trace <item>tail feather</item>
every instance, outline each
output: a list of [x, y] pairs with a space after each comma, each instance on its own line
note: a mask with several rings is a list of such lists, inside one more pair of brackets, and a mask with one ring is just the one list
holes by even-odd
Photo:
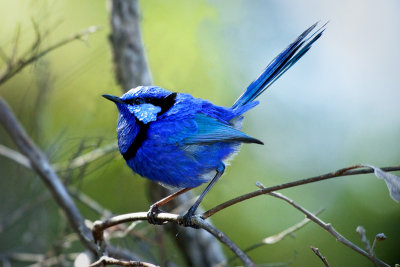
[[270, 86], [283, 74], [299, 60], [311, 47], [314, 42], [320, 38], [325, 29], [326, 23], [311, 35], [307, 37], [314, 29], [319, 22], [317, 22], [305, 31], [273, 60], [259, 76], [259, 77], [250, 84], [246, 90], [236, 101], [231, 108], [236, 109], [252, 101], [265, 91]]

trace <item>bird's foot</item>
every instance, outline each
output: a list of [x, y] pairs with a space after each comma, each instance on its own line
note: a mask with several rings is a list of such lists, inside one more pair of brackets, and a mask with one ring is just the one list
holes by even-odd
[[182, 216], [182, 225], [186, 227], [199, 228], [199, 226], [198, 226], [193, 223], [192, 222], [192, 218], [196, 215], [194, 214], [195, 210], [195, 209], [190, 208], [186, 214]]
[[147, 214], [147, 219], [150, 224], [159, 225], [165, 224], [164, 223], [164, 221], [157, 218], [155, 216], [160, 213], [163, 212], [158, 206], [159, 205], [151, 205], [149, 210]]

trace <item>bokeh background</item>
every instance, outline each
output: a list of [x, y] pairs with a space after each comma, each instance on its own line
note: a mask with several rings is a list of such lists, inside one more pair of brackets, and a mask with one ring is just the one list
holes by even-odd
[[[143, 39], [155, 84], [174, 91], [190, 93], [196, 97], [207, 98], [216, 104], [229, 106], [276, 55], [315, 21], [330, 21], [324, 35], [304, 58], [259, 98], [261, 105], [247, 114], [243, 131], [265, 142], [264, 146], [244, 145], [223, 177], [202, 202], [208, 208], [239, 195], [255, 190], [257, 180], [267, 186], [321, 174], [358, 163], [368, 163], [379, 167], [400, 165], [400, 77], [399, 72], [400, 52], [400, 2], [393, 0], [377, 2], [370, 0], [334, 1], [299, 0], [261, 1], [178, 1], [140, 0]], [[98, 0], [78, 1], [15, 0], [0, 2], [0, 46], [7, 55], [11, 54], [19, 30], [18, 52], [27, 49], [35, 39], [33, 21], [44, 32], [51, 32], [42, 40], [45, 47], [91, 25], [100, 25], [104, 28], [84, 41], [76, 41], [53, 52], [0, 87], [0, 95], [7, 100], [32, 137], [46, 153], [53, 163], [66, 161], [81, 153], [115, 141], [117, 112], [114, 106], [99, 96], [104, 93], [120, 95], [121, 91], [115, 81], [108, 38], [109, 30], [107, 2]], [[385, 184], [372, 174], [330, 180], [282, 191], [310, 211], [326, 210], [319, 216], [356, 244], [363, 246], [355, 230], [358, 225], [364, 226], [371, 241], [377, 233], [384, 232], [389, 239], [377, 245], [376, 255], [390, 264], [399, 263], [400, 221], [400, 206], [390, 198]], [[132, 173], [120, 155], [113, 153], [82, 170], [60, 174], [65, 182], [75, 186], [116, 214], [147, 210], [149, 206], [144, 179]], [[262, 196], [227, 209], [212, 217], [212, 222], [241, 247], [245, 248], [302, 220], [304, 216], [287, 204], [267, 196]], [[316, 246], [333, 266], [366, 266], [368, 261], [340, 243], [320, 228], [311, 223], [275, 245], [265, 246], [248, 253], [258, 264], [290, 262], [292, 266], [318, 266], [322, 262], [310, 251], [310, 246]], [[45, 253], [56, 246], [69, 227], [54, 202], [48, 198], [31, 208], [22, 218], [0, 233], [0, 253], [23, 252]], [[47, 191], [37, 176], [7, 159], [0, 157], [0, 222], [24, 204], [36, 201]], [[182, 263], [179, 254], [172, 245], [168, 256], [177, 263]], [[12, 143], [0, 126], [0, 143], [12, 147]], [[90, 220], [98, 220], [98, 215], [81, 206], [82, 213]], [[122, 246], [135, 249], [134, 242], [120, 242]]]

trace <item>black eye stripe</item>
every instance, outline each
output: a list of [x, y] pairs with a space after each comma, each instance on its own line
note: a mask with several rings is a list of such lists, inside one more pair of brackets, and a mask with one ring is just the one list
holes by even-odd
[[151, 98], [143, 98], [137, 97], [139, 98], [133, 98], [124, 100], [125, 105], [126, 104], [130, 104], [131, 105], [133, 104], [138, 105], [146, 103], [150, 103], [149, 100]]
[[134, 98], [134, 102], [137, 106], [138, 105], [146, 103], [145, 99], [141, 98], [136, 98], [135, 100]]
[[[153, 99], [156, 100], [152, 103], [153, 105], [161, 107], [161, 112], [160, 112], [156, 115], [159, 116], [165, 113], [166, 112], [175, 104], [177, 93], [172, 93], [167, 96], [163, 98], [159, 99]], [[151, 103], [150, 101], [149, 103]]]
[[126, 104], [128, 104], [132, 105], [134, 101], [134, 99], [127, 99], [125, 100], [122, 101]]
[[123, 100], [127, 104], [133, 105], [132, 104], [138, 105], [142, 104], [147, 103], [151, 104], [155, 106], [161, 107], [161, 112], [157, 114], [159, 115], [158, 116], [163, 114], [167, 111], [175, 104], [177, 93], [172, 93], [167, 96], [163, 98], [148, 97], [144, 98], [138, 98]]

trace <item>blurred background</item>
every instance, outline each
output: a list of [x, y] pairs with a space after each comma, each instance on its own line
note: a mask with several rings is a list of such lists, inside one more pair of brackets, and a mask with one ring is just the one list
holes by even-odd
[[[269, 186], [318, 175], [359, 163], [366, 163], [381, 167], [400, 165], [400, 77], [398, 73], [400, 58], [400, 2], [392, 0], [378, 2], [369, 0], [335, 1], [298, 0], [262, 1], [183, 1], [139, 0], [143, 40], [155, 85], [207, 99], [216, 104], [229, 106], [277, 54], [313, 23], [330, 21], [324, 35], [302, 59], [259, 98], [261, 105], [247, 113], [243, 131], [263, 141], [265, 146], [244, 145], [222, 178], [202, 202], [205, 210], [239, 195], [255, 190], [257, 181]], [[30, 135], [53, 163], [64, 162], [100, 146], [115, 142], [117, 113], [116, 107], [101, 97], [103, 93], [121, 95], [121, 90], [115, 81], [109, 42], [109, 13], [106, 1], [80, 1], [17, 0], [0, 2], [0, 46], [6, 55], [11, 55], [18, 37], [17, 53], [23, 53], [35, 40], [34, 24], [44, 33], [42, 47], [46, 47], [78, 31], [93, 25], [101, 25], [103, 29], [85, 40], [73, 42], [54, 51], [1, 86], [0, 94], [10, 105]], [[310, 211], [325, 209], [320, 217], [357, 245], [364, 247], [355, 229], [359, 225], [364, 226], [371, 241], [377, 233], [384, 232], [388, 240], [377, 244], [376, 255], [389, 264], [399, 263], [400, 219], [400, 206], [390, 198], [385, 184], [372, 174], [339, 178], [282, 191]], [[22, 217], [0, 231], [0, 253], [26, 252], [41, 253], [72, 250], [59, 244], [69, 229], [66, 221], [36, 175], [4, 157], [0, 157], [0, 225], [16, 210], [27, 203], [31, 204]], [[110, 154], [84, 168], [59, 173], [64, 182], [77, 188], [116, 214], [148, 210], [149, 204], [144, 179], [132, 173], [118, 153]], [[212, 217], [211, 221], [242, 248], [248, 247], [266, 237], [277, 233], [302, 220], [304, 216], [288, 204], [268, 196], [262, 196], [224, 210]], [[317, 246], [332, 266], [365, 266], [368, 261], [340, 243], [319, 227], [311, 223], [277, 244], [264, 246], [249, 253], [256, 263], [288, 263], [292, 266], [318, 266], [322, 262], [310, 251], [310, 246]], [[134, 239], [117, 244], [132, 250], [152, 250], [136, 246]], [[0, 126], [0, 144], [15, 148], [13, 144]], [[172, 246], [167, 257], [181, 265], [181, 256]], [[99, 215], [80, 205], [82, 213], [90, 220], [97, 220]], [[151, 236], [156, 227], [143, 225]]]

